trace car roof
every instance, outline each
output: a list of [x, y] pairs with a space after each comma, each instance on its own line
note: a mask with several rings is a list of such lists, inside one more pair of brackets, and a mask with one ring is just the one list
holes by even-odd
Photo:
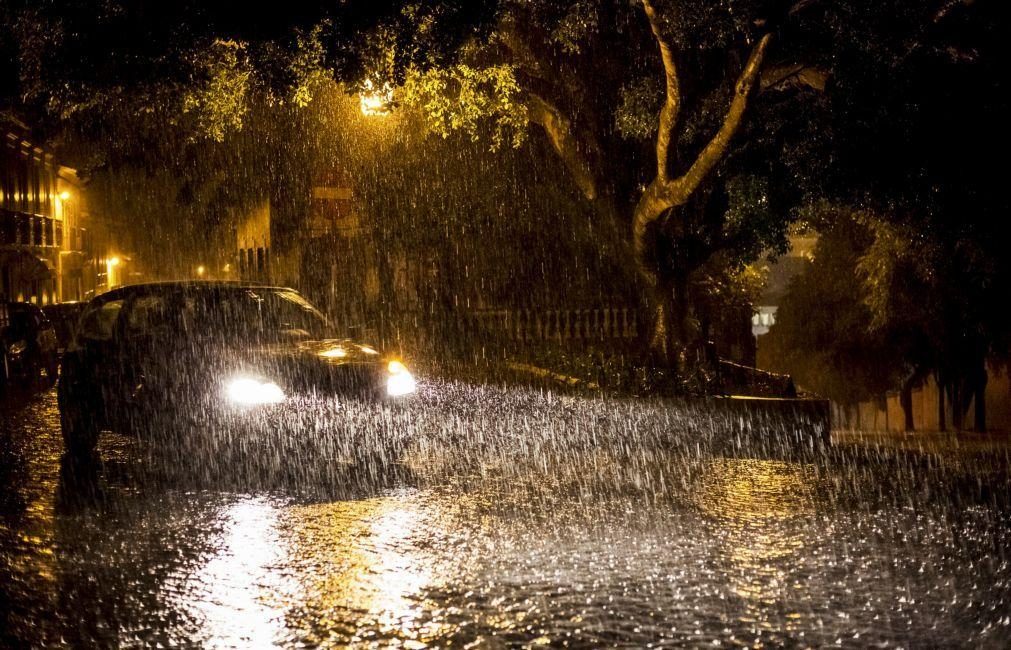
[[268, 285], [241, 281], [201, 280], [187, 280], [185, 281], [167, 281], [136, 284], [120, 287], [100, 295], [95, 299], [103, 302], [123, 298], [142, 293], [166, 293], [179, 291], [245, 290], [250, 289], [280, 291], [295, 291], [289, 287]]
[[37, 313], [43, 311], [40, 307], [31, 303], [19, 301], [6, 302], [7, 309], [13, 312], [23, 311], [28, 312], [33, 312]]

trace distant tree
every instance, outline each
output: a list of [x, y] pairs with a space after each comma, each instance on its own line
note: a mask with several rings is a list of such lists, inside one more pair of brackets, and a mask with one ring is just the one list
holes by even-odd
[[836, 66], [831, 127], [835, 152], [827, 190], [841, 201], [863, 206], [874, 239], [860, 263], [873, 326], [906, 342], [901, 351], [906, 382], [933, 373], [950, 396], [957, 429], [973, 397], [976, 405], [975, 427], [985, 429], [986, 361], [1007, 359], [1010, 311], [1006, 297], [1011, 289], [1011, 265], [1007, 254], [1009, 201], [1002, 166], [995, 164], [1009, 145], [1007, 76], [1002, 64], [1009, 18], [1003, 3], [982, 1], [927, 4], [929, 20], [912, 19], [918, 5], [876, 5], [863, 20], [847, 20], [855, 39], [865, 39], [882, 25], [890, 25], [897, 36], [872, 50], [855, 45], [839, 49], [844, 64]]
[[873, 331], [889, 331], [894, 338], [903, 342], [901, 359], [906, 369], [902, 390], [908, 392], [910, 384], [933, 374], [941, 390], [946, 391], [952, 410], [954, 427], [960, 430], [971, 402], [975, 404], [974, 427], [981, 431], [986, 429], [985, 396], [988, 361], [1006, 360], [1008, 350], [1008, 309], [1005, 298], [1011, 290], [1011, 277], [999, 246], [977, 239], [978, 235], [949, 233], [941, 238], [888, 220], [872, 223], [874, 239], [859, 264], [865, 287], [865, 302], [871, 310]]
[[865, 286], [857, 267], [874, 240], [871, 231], [850, 214], [835, 216], [835, 222], [822, 232], [811, 261], [804, 272], [792, 280], [776, 313], [776, 322], [760, 342], [760, 364], [772, 370], [791, 374], [799, 386], [828, 398], [845, 407], [852, 407], [864, 401], [881, 399], [896, 383], [899, 378], [902, 355], [896, 347], [901, 339], [880, 328], [872, 327], [873, 314], [865, 301]]

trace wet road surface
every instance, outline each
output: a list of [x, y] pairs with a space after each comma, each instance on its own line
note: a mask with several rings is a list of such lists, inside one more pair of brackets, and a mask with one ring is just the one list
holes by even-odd
[[785, 455], [721, 450], [692, 442], [706, 413], [675, 414], [663, 404], [553, 397], [511, 389], [436, 385], [408, 412], [372, 414], [411, 435], [395, 462], [367, 466], [304, 451], [297, 457], [270, 461], [191, 448], [181, 454], [121, 435], [104, 434], [97, 462], [75, 463], [63, 460], [54, 392], [0, 406], [0, 643], [11, 647], [180, 645], [209, 647], [376, 646], [383, 647], [564, 645], [1007, 647], [1011, 642], [1011, 510], [1006, 446], [948, 455], [849, 444], [818, 454]]

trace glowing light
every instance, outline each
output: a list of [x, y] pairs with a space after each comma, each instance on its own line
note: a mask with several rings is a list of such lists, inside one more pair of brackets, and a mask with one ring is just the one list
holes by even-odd
[[392, 88], [389, 84], [385, 84], [380, 88], [376, 88], [370, 80], [366, 80], [363, 85], [363, 91], [360, 95], [360, 107], [363, 114], [369, 116], [378, 116], [387, 115], [391, 112], [392, 96]]
[[387, 380], [387, 394], [391, 397], [401, 397], [412, 393], [416, 391], [416, 381], [413, 376], [407, 369], [401, 361], [393, 360], [388, 363], [388, 372], [391, 374]]
[[238, 378], [233, 380], [227, 385], [226, 394], [229, 400], [236, 404], [245, 405], [275, 404], [281, 402], [286, 398], [283, 390], [276, 384], [272, 382], [263, 382], [250, 378]]
[[325, 350], [319, 353], [319, 356], [325, 358], [344, 358], [347, 356], [347, 352], [343, 347], [337, 346], [332, 348]]
[[205, 274], [206, 270], [206, 269], [203, 265], [199, 265], [196, 269], [196, 272], [197, 276], [201, 276], [201, 277]]
[[62, 201], [66, 201], [70, 199], [71, 195], [69, 191], [63, 191], [58, 194], [59, 199]]
[[120, 265], [121, 261], [119, 257], [114, 256], [106, 259], [106, 281], [107, 289], [111, 289], [116, 286], [115, 277], [115, 268]]
[[377, 355], [380, 353], [371, 347], [366, 345], [362, 345], [358, 347], [363, 353], [371, 355]]

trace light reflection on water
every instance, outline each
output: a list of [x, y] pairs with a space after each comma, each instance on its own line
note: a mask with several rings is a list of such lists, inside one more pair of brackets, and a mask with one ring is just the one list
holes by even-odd
[[[812, 515], [816, 512], [817, 495], [825, 492], [812, 467], [780, 461], [718, 458], [709, 462], [696, 497], [701, 511], [715, 519], [711, 532], [727, 562], [726, 570], [732, 591], [742, 598], [745, 610], [740, 617], [741, 622], [772, 630], [776, 625], [768, 617], [769, 609], [782, 602], [801, 602], [806, 599], [804, 583], [791, 583], [785, 568], [793, 564], [792, 560], [805, 551], [806, 528], [783, 526], [784, 521]], [[800, 612], [790, 611], [779, 622], [785, 631], [793, 631], [802, 617]]]
[[414, 640], [433, 634], [418, 622], [422, 589], [433, 585], [432, 562], [411, 541], [412, 536], [420, 532], [420, 513], [405, 506], [404, 497], [386, 497], [288, 507], [281, 515], [289, 535], [295, 566], [306, 581], [304, 598], [288, 611], [289, 623], [313, 643], [339, 641], [364, 642], [372, 638]]
[[[526, 645], [542, 643], [582, 645], [622, 644], [639, 647], [658, 640], [677, 645], [978, 645], [1000, 647], [1011, 637], [1011, 535], [1006, 504], [957, 491], [950, 475], [919, 476], [926, 466], [900, 464], [838, 466], [789, 460], [603, 448], [523, 459], [463, 450], [464, 462], [448, 462], [445, 450], [430, 446], [410, 463], [413, 475], [360, 493], [307, 498], [283, 491], [138, 482], [148, 469], [121, 437], [106, 440], [96, 494], [87, 498], [58, 476], [58, 435], [43, 416], [21, 438], [27, 452], [13, 455], [11, 466], [26, 465], [25, 476], [4, 475], [22, 504], [7, 506], [0, 531], [0, 594], [19, 605], [5, 614], [0, 647], [34, 639], [39, 645], [203, 645], [207, 647]], [[949, 491], [932, 499], [922, 484]]]
[[285, 629], [282, 605], [299, 597], [299, 583], [289, 574], [274, 570], [288, 563], [288, 548], [278, 533], [278, 512], [267, 499], [253, 498], [225, 506], [221, 517], [224, 523], [218, 538], [211, 545], [216, 550], [199, 569], [180, 576], [170, 576], [166, 582], [174, 587], [170, 593], [175, 597], [167, 602], [169, 608], [177, 608], [201, 624], [197, 637], [211, 647], [269, 647], [282, 637]]
[[211, 648], [287, 646], [296, 640], [314, 645], [397, 640], [419, 646], [440, 636], [439, 623], [420, 620], [422, 592], [438, 585], [430, 559], [409, 539], [418, 532], [421, 514], [402, 496], [387, 497], [313, 504], [294, 504], [279, 498], [250, 497], [218, 506], [219, 530], [206, 546], [208, 550], [196, 566], [184, 565], [165, 579], [166, 607], [193, 623], [192, 637]]

